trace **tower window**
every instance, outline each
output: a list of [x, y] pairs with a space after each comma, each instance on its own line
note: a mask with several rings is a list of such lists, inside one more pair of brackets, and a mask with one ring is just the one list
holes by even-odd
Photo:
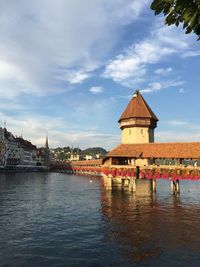
[[141, 133], [143, 136], [143, 129], [141, 129]]
[[131, 129], [129, 129], [129, 135], [131, 135]]

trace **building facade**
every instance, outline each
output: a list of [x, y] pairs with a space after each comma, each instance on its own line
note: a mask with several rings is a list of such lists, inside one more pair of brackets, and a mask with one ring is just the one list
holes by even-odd
[[20, 150], [20, 165], [23, 166], [28, 166], [32, 167], [36, 166], [37, 150], [36, 146], [35, 146], [30, 142], [26, 140], [25, 140], [21, 137], [17, 137], [16, 140], [17, 144], [18, 143]]
[[1, 150], [2, 148], [1, 155], [1, 162], [3, 166], [15, 166], [19, 164], [20, 162], [20, 148], [15, 138], [12, 134], [11, 132], [7, 131], [7, 129], [5, 128], [0, 128], [0, 134]]
[[32, 167], [36, 166], [37, 147], [31, 144], [31, 142], [26, 140], [21, 137], [14, 137], [12, 133], [10, 132], [5, 128], [0, 128], [0, 166], [4, 168], [7, 167]]

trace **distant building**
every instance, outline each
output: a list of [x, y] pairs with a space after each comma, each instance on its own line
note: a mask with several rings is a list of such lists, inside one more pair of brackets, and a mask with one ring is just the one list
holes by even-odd
[[89, 154], [86, 154], [85, 156], [85, 160], [92, 160], [93, 158], [93, 156]]
[[80, 159], [80, 155], [78, 154], [71, 153], [70, 156], [69, 161], [79, 161]]
[[95, 157], [97, 159], [101, 159], [102, 157], [103, 156], [99, 153], [100, 154], [96, 154]]
[[50, 151], [48, 141], [48, 135], [46, 138], [44, 147], [40, 148], [37, 149], [37, 164], [38, 166], [42, 166], [49, 167], [50, 163]]
[[1, 164], [4, 166], [12, 166], [20, 164], [20, 149], [19, 145], [16, 141], [15, 137], [13, 136], [11, 132], [7, 131], [7, 129], [5, 128], [0, 127], [0, 133], [1, 151]]
[[34, 145], [29, 141], [25, 140], [21, 137], [16, 137], [16, 139], [15, 139], [19, 146], [20, 152], [20, 165], [25, 166], [36, 166], [37, 150], [36, 146]]

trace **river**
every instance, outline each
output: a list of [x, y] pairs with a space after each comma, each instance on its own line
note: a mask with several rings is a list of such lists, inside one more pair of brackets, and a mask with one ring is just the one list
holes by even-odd
[[141, 266], [156, 267], [185, 266], [200, 267], [200, 183], [187, 181], [181, 183], [181, 196], [172, 196], [170, 190], [170, 183], [166, 181], [158, 181], [157, 194], [136, 195], [129, 192], [116, 189], [111, 192], [105, 188], [100, 178], [94, 177], [79, 176], [51, 173], [0, 173], [0, 267], [38, 267], [49, 266], [62, 267], [98, 267], [117, 266], [122, 267]]

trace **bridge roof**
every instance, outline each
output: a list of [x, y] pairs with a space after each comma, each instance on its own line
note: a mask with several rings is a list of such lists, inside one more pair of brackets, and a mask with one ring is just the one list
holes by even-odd
[[194, 159], [200, 159], [200, 142], [191, 142], [186, 143], [180, 142], [182, 143], [157, 143], [135, 144], [121, 144], [109, 152], [106, 156], [107, 157], [121, 157], [142, 158], [167, 158]]
[[156, 121], [158, 121], [158, 119], [149, 106], [140, 93], [139, 90], [137, 90], [132, 98], [124, 111], [121, 116], [118, 122], [122, 121], [121, 120], [133, 118], [145, 118], [152, 119]]
[[81, 164], [81, 166], [96, 165], [100, 165], [102, 164], [102, 160], [100, 159], [98, 160], [88, 160], [76, 161], [72, 161], [71, 160], [70, 165], [74, 166], [78, 166], [76, 165], [80, 166]]

